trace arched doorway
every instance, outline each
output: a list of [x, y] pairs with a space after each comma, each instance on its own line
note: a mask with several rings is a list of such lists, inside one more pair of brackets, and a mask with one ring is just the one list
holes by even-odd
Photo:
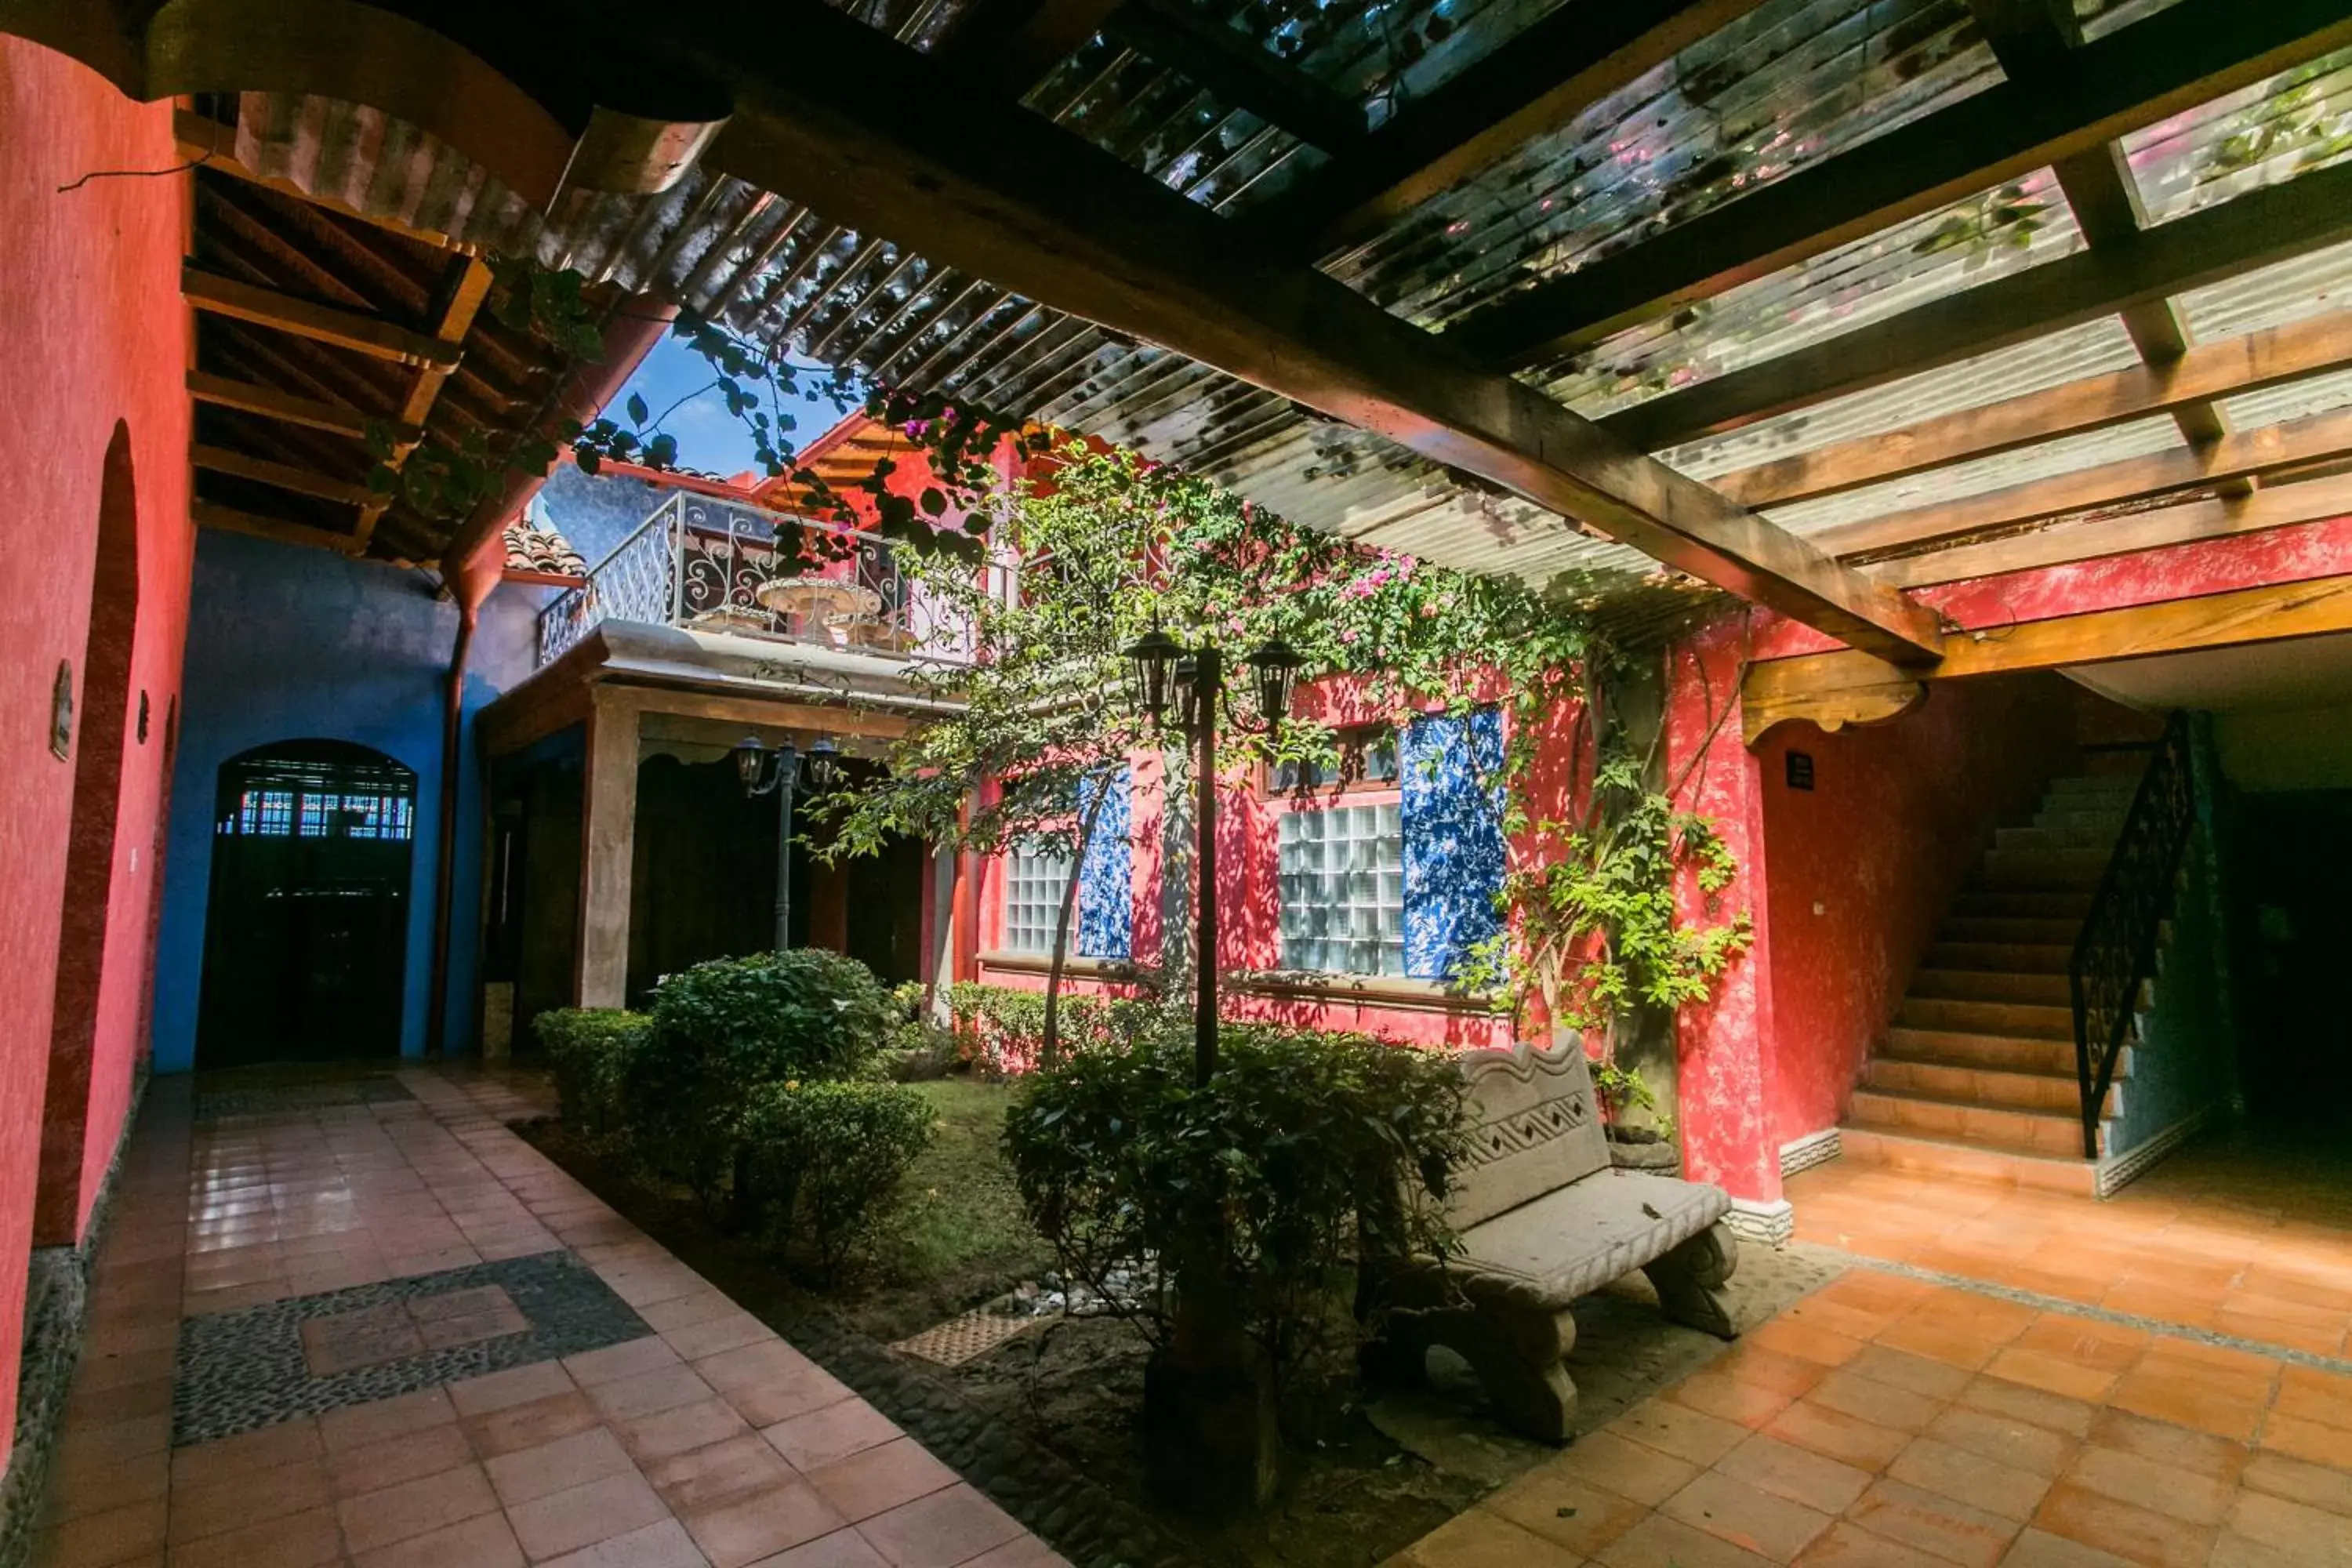
[[400, 1045], [415, 828], [415, 773], [383, 753], [342, 741], [309, 740], [280, 743], [233, 758], [220, 767], [195, 1060], [201, 1069], [266, 1061], [375, 1058], [396, 1055]]
[[103, 459], [89, 616], [76, 694], [71, 671], [60, 671], [60, 693], [79, 697], [79, 714], [64, 714], [72, 732], [73, 789], [44, 1103], [35, 1224], [36, 1245], [70, 1245], [79, 1240], [89, 1110], [115, 869], [115, 854], [140, 588], [135, 487], [128, 426], [118, 421]]

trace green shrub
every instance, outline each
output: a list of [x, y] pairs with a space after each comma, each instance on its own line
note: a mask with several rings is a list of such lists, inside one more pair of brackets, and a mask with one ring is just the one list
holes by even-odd
[[[947, 989], [956, 1047], [961, 1059], [984, 1075], [995, 1078], [1027, 1072], [1035, 1067], [1044, 1037], [1045, 992], [972, 983], [957, 983]], [[1058, 1030], [1066, 1054], [1156, 1034], [1172, 1016], [1165, 1004], [1151, 998], [1118, 998], [1097, 993], [1065, 994], [1060, 997]]]
[[1360, 1253], [1444, 1252], [1452, 1246], [1440, 1209], [1451, 1172], [1467, 1150], [1461, 1079], [1451, 1056], [1340, 1035], [1229, 1024], [1222, 1033], [1220, 1068], [1205, 1088], [1194, 1088], [1190, 1031], [1173, 1027], [1086, 1050], [1029, 1078], [1007, 1120], [1004, 1145], [1031, 1218], [1072, 1274], [1117, 1301], [1114, 1274], [1137, 1281], [1123, 1308], [1157, 1344], [1170, 1328], [1171, 1270], [1188, 1238], [1212, 1237], [1209, 1262], [1279, 1376], [1343, 1313], [1349, 1273]]
[[829, 1276], [889, 1207], [908, 1170], [933, 1140], [937, 1117], [922, 1093], [901, 1085], [866, 1081], [790, 1082], [763, 1090], [744, 1111], [740, 1131], [749, 1152], [741, 1175], [780, 1241], [800, 1238], [823, 1272]]
[[824, 950], [803, 949], [704, 963], [664, 980], [654, 994], [650, 1028], [641, 1048], [632, 1053], [628, 1086], [631, 1129], [645, 1153], [710, 1203], [735, 1171], [745, 1145], [740, 1125], [745, 1113], [765, 1089], [786, 1082], [854, 1078], [877, 1068], [898, 1019], [890, 994], [860, 963]]
[[618, 1132], [624, 1124], [625, 1089], [634, 1054], [642, 1047], [650, 1022], [644, 1015], [620, 1009], [563, 1008], [539, 1013], [533, 1024], [534, 1033], [551, 1066], [563, 1120], [581, 1132], [601, 1136]]

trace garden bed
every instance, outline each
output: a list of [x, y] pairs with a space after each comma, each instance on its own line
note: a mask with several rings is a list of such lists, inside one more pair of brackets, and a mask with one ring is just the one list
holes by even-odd
[[[824, 1294], [796, 1285], [751, 1239], [724, 1234], [683, 1194], [652, 1189], [609, 1166], [555, 1122], [524, 1131], [612, 1205], [844, 1380], [1083, 1568], [1210, 1565], [1213, 1568], [1361, 1568], [1381, 1563], [1551, 1450], [1511, 1436], [1480, 1412], [1474, 1386], [1446, 1379], [1432, 1391], [1367, 1395], [1343, 1356], [1300, 1376], [1285, 1414], [1291, 1459], [1281, 1500], [1259, 1517], [1220, 1527], [1153, 1510], [1148, 1498], [1137, 1426], [1146, 1349], [1135, 1331], [1109, 1319], [1054, 1319], [958, 1367], [938, 1366], [887, 1349], [887, 1345], [1045, 1275], [1053, 1258], [1028, 1226], [996, 1140], [1012, 1089], [953, 1077], [917, 1086], [940, 1115], [940, 1136], [906, 1180], [906, 1203], [887, 1223], [870, 1258]], [[1662, 1321], [1638, 1277], [1578, 1305], [1579, 1343], [1569, 1365], [1584, 1395], [1578, 1426], [1588, 1430], [1721, 1352], [1718, 1341]], [[1793, 1253], [1748, 1248], [1732, 1288], [1742, 1322], [1759, 1322], [1826, 1278], [1832, 1267]]]

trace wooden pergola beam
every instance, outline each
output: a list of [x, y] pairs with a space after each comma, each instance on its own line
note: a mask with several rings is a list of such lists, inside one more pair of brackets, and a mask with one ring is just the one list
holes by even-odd
[[1912, 309], [1891, 318], [1656, 398], [1600, 420], [1600, 427], [1644, 450], [1660, 450], [2042, 337], [2122, 310], [2137, 301], [2175, 294], [2304, 255], [2352, 235], [2352, 165], [2339, 164], [2234, 198], [2147, 230], [2126, 244], [2089, 249]]
[[1058, 64], [1102, 28], [1120, 0], [976, 0], [943, 43], [942, 51], [1004, 98], [1017, 100], [1033, 89]]
[[376, 419], [347, 405], [311, 398], [268, 386], [192, 369], [187, 374], [186, 385], [194, 400], [362, 440], [373, 424], [384, 427], [395, 443], [414, 443], [423, 436], [418, 426], [394, 419]]
[[1438, 192], [1484, 173], [1533, 139], [1568, 124], [1587, 107], [1627, 85], [1758, 5], [1761, 0], [1570, 0], [1411, 106], [1350, 153], [1334, 160], [1249, 222], [1287, 258], [1307, 259], [1367, 238]]
[[[2340, 575], [2011, 625], [1981, 638], [1964, 632], [1950, 635], [1934, 678], [1940, 680], [2049, 669], [2203, 649], [2271, 643], [2352, 631], [2352, 575]], [[1773, 725], [1793, 719], [1810, 720], [1828, 729], [1892, 718], [1921, 699], [1926, 681], [1850, 649], [1751, 665], [1742, 683], [1743, 734], [1751, 744]]]
[[364, 485], [204, 443], [197, 443], [191, 447], [191, 459], [196, 468], [236, 477], [338, 504], [366, 505], [373, 495]]
[[2073, 156], [2352, 43], [2352, 19], [2339, 0], [2185, 0], [2083, 49], [2034, 81], [2004, 82], [1694, 217], [1657, 236], [1484, 307], [1446, 334], [1480, 363], [1514, 370], [1561, 355]]
[[2352, 311], [2340, 311], [2189, 349], [2177, 360], [2100, 374], [1974, 409], [1922, 420], [1887, 434], [1862, 437], [1718, 477], [1709, 482], [1744, 506], [1763, 507], [1828, 496], [1961, 462], [2268, 388], [2308, 376], [2352, 367]]
[[[468, 256], [457, 266], [435, 334], [436, 339], [452, 346], [463, 343], [495, 279], [490, 268], [479, 256]], [[397, 473], [423, 439], [424, 426], [455, 366], [446, 369], [428, 367], [420, 370], [401, 409], [401, 426], [416, 433], [413, 439], [397, 442], [385, 463]], [[394, 497], [378, 493], [362, 508], [356, 531], [357, 548], [363, 551]]]
[[898, 46], [817, 0], [784, 0], [748, 16], [723, 52], [695, 57], [709, 69], [731, 68], [735, 115], [709, 154], [711, 165], [763, 188], [784, 190], [831, 217], [1076, 315], [1148, 340], [1368, 430], [1581, 521], [1664, 563], [1858, 646], [1911, 663], [1930, 657], [1937, 631], [1927, 612], [1699, 484], [1623, 446], [1533, 389], [1466, 363], [1433, 338], [1324, 275], [1240, 245], [1225, 220], [1025, 110], [960, 92], [952, 67]]
[[198, 500], [191, 502], [191, 518], [198, 527], [237, 532], [310, 548], [320, 548], [345, 554], [356, 553], [354, 537], [312, 525]]
[[1355, 149], [1366, 137], [1364, 108], [1256, 44], [1253, 39], [1183, 0], [1127, 0], [1108, 18], [1103, 29], [1110, 38], [1178, 71], [1226, 103], [1246, 110], [1330, 153]]
[[364, 313], [316, 303], [201, 270], [190, 263], [183, 270], [183, 294], [198, 310], [281, 331], [395, 363], [447, 372], [455, 369], [460, 357], [456, 345]]
[[2352, 515], [2352, 475], [2271, 485], [2240, 497], [2203, 499], [2130, 515], [2073, 520], [2004, 538], [1878, 563], [1864, 568], [1871, 576], [1909, 589], [2116, 556]]
[[2107, 463], [1935, 506], [1902, 511], [1825, 530], [1810, 536], [1821, 549], [1839, 556], [1910, 550], [2075, 512], [2150, 500], [2178, 491], [2249, 479], [2320, 463], [2352, 454], [2352, 408], [2220, 437], [2213, 442]]

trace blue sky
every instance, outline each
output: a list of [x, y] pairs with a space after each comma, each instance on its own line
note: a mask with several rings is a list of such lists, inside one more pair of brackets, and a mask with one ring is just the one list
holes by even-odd
[[[729, 412], [714, 389], [694, 396], [670, 413], [660, 427], [677, 438], [678, 465], [728, 478], [755, 466], [754, 447], [740, 421]], [[710, 383], [714, 374], [709, 363], [677, 337], [665, 336], [653, 349], [604, 413], [625, 426], [627, 400], [632, 394], [642, 395], [655, 415]], [[812, 394], [786, 409], [799, 423], [790, 438], [802, 446], [832, 426], [842, 417], [829, 399]], [[804, 393], [812, 393], [823, 383], [821, 374], [802, 376]]]

